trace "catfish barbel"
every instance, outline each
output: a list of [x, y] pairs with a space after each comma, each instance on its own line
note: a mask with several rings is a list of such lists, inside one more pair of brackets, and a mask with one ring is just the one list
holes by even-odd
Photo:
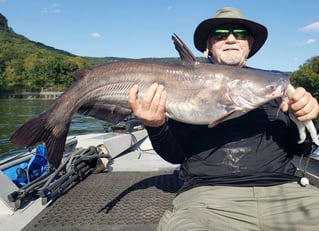
[[279, 73], [260, 70], [202, 63], [197, 63], [193, 65], [185, 65], [171, 64], [147, 61], [129, 60], [109, 63], [90, 69], [81, 69], [75, 72], [76, 81], [43, 112], [36, 117], [28, 121], [15, 131], [10, 140], [17, 145], [29, 147], [41, 141], [45, 142], [49, 161], [53, 166], [58, 167], [62, 158], [66, 139], [72, 118], [76, 112], [102, 119], [115, 124], [121, 121], [132, 112], [128, 102], [128, 92], [136, 83], [139, 87], [138, 96], [141, 100], [149, 87], [155, 82], [163, 85], [167, 93], [166, 111], [169, 118], [186, 123], [202, 125], [206, 124], [212, 127], [226, 120], [238, 117], [277, 97], [283, 97], [289, 84], [288, 77]]

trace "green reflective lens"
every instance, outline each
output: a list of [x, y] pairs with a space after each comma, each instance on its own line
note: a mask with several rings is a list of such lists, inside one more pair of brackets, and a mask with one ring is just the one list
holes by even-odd
[[223, 40], [227, 39], [230, 34], [233, 34], [236, 39], [241, 40], [246, 39], [248, 36], [248, 31], [244, 29], [234, 29], [230, 30], [226, 29], [217, 29], [212, 32], [211, 37], [213, 37], [218, 40]]

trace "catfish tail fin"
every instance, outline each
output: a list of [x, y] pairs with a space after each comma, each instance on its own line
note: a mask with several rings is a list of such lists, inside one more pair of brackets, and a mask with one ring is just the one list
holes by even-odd
[[31, 119], [26, 123], [16, 130], [10, 138], [10, 141], [15, 144], [19, 146], [29, 147], [36, 144], [36, 143], [41, 141], [44, 139], [46, 132], [45, 130], [46, 116], [45, 114], [42, 114], [37, 117]]
[[16, 145], [20, 146], [29, 147], [34, 145], [41, 141], [46, 143], [46, 147], [48, 160], [53, 166], [57, 168], [61, 161], [63, 154], [68, 130], [70, 123], [69, 123], [61, 129], [57, 127], [52, 126], [50, 127], [47, 122], [47, 113], [43, 113], [36, 117], [31, 119], [16, 130], [12, 136], [10, 137], [10, 141]]

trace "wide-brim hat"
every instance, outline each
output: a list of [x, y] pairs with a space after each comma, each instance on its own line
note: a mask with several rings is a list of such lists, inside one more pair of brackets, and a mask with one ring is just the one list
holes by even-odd
[[194, 33], [194, 45], [199, 51], [204, 52], [207, 48], [207, 41], [210, 34], [213, 29], [220, 25], [225, 24], [239, 24], [244, 26], [250, 33], [254, 37], [254, 41], [249, 54], [248, 58], [252, 57], [258, 50], [262, 47], [266, 40], [268, 35], [268, 32], [266, 27], [256, 22], [246, 19], [240, 10], [231, 7], [227, 7], [221, 9], [217, 11], [214, 17], [203, 21], [198, 25]]

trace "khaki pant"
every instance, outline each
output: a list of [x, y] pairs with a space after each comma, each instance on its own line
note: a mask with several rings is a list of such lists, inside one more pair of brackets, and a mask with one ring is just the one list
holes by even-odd
[[187, 191], [177, 196], [173, 201], [174, 211], [166, 211], [161, 219], [157, 231], [192, 231], [207, 230], [211, 231], [216, 230], [236, 230], [241, 231], [256, 230], [261, 231], [286, 230], [292, 231], [296, 230], [301, 231], [319, 231], [319, 190], [311, 185], [303, 187], [296, 183], [287, 183], [282, 185], [263, 187], [241, 187], [207, 186], [198, 187]]

